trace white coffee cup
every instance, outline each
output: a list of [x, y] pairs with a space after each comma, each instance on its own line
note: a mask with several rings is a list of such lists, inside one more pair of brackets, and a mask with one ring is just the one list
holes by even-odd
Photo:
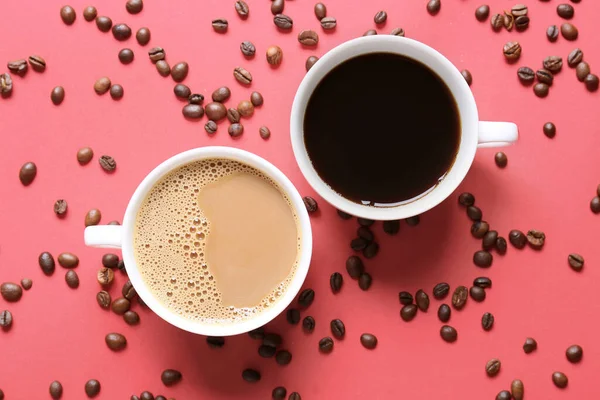
[[[261, 157], [239, 149], [215, 146], [194, 149], [176, 155], [163, 162], [147, 175], [137, 188], [129, 202], [121, 226], [100, 225], [87, 227], [84, 234], [85, 244], [92, 247], [121, 248], [128, 276], [141, 299], [161, 318], [173, 325], [187, 331], [208, 336], [227, 336], [245, 333], [264, 325], [281, 313], [291, 302], [299, 291], [308, 272], [312, 251], [312, 233], [309, 217], [301, 196], [288, 178], [276, 167]], [[136, 262], [133, 245], [135, 220], [140, 206], [153, 186], [164, 176], [173, 170], [185, 164], [196, 161], [216, 158], [234, 160], [253, 167], [272, 179], [289, 198], [296, 213], [301, 234], [301, 247], [296, 271], [287, 290], [276, 303], [252, 319], [225, 325], [211, 324], [191, 321], [169, 310], [165, 305], [158, 301], [144, 282]]]
[[[460, 72], [450, 61], [437, 51], [427, 45], [411, 39], [390, 35], [378, 35], [357, 38], [344, 43], [331, 50], [316, 62], [305, 76], [298, 89], [292, 106], [290, 130], [293, 150], [298, 164], [307, 181], [321, 197], [338, 209], [355, 216], [377, 220], [392, 220], [408, 218], [422, 213], [436, 206], [449, 196], [459, 185], [465, 177], [473, 161], [477, 147], [492, 147], [505, 146], [516, 142], [519, 136], [516, 124], [505, 122], [487, 122], [479, 121], [478, 112], [472, 92]], [[319, 83], [333, 68], [351, 58], [364, 54], [381, 52], [398, 54], [415, 60], [429, 67], [444, 81], [451, 92], [457, 104], [461, 123], [461, 137], [458, 153], [453, 165], [441, 182], [432, 189], [414, 200], [390, 207], [376, 207], [359, 204], [345, 198], [333, 190], [327, 183], [323, 181], [314, 168], [305, 147], [303, 126], [306, 107], [313, 92]]]

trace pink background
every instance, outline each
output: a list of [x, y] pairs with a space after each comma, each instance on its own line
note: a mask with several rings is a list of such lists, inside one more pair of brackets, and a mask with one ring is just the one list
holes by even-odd
[[[574, 22], [580, 29], [579, 41], [550, 43], [544, 38], [547, 25], [562, 23], [555, 10], [558, 1], [529, 1], [531, 21], [528, 31], [492, 33], [488, 22], [478, 23], [473, 15], [479, 1], [446, 1], [435, 18], [426, 13], [424, 1], [374, 0], [327, 0], [329, 14], [340, 21], [336, 32], [324, 33], [313, 13], [314, 1], [288, 0], [285, 12], [295, 20], [292, 33], [279, 33], [273, 24], [268, 1], [248, 0], [251, 16], [243, 22], [234, 12], [233, 1], [209, 0], [146, 1], [143, 13], [133, 16], [126, 12], [123, 1], [98, 2], [99, 13], [137, 29], [147, 25], [153, 34], [150, 44], [142, 49], [133, 38], [122, 44], [83, 19], [81, 12], [88, 1], [70, 1], [78, 14], [76, 24], [66, 27], [59, 18], [60, 1], [2, 1], [0, 32], [0, 64], [37, 53], [45, 58], [49, 67], [42, 75], [30, 70], [25, 78], [14, 77], [13, 98], [0, 101], [0, 133], [3, 145], [0, 160], [0, 282], [33, 278], [33, 288], [17, 303], [0, 302], [15, 315], [11, 331], [0, 333], [0, 385], [8, 399], [44, 399], [51, 381], [60, 380], [65, 388], [64, 399], [82, 399], [85, 380], [96, 378], [102, 383], [101, 399], [126, 399], [145, 390], [179, 399], [267, 399], [275, 386], [282, 385], [308, 399], [434, 399], [491, 399], [517, 377], [524, 382], [528, 399], [596, 399], [600, 394], [596, 376], [600, 368], [599, 314], [598, 219], [588, 208], [599, 182], [600, 94], [589, 94], [566, 65], [567, 54], [579, 46], [593, 69], [600, 67], [597, 26], [600, 4], [591, 0], [577, 4]], [[83, 218], [89, 208], [101, 208], [104, 222], [122, 218], [129, 198], [142, 178], [157, 164], [176, 153], [199, 146], [228, 145], [250, 150], [273, 162], [289, 176], [304, 196], [314, 194], [297, 169], [290, 146], [288, 120], [295, 89], [305, 74], [304, 61], [374, 27], [373, 16], [383, 8], [390, 15], [380, 34], [402, 26], [409, 36], [437, 48], [460, 69], [468, 68], [474, 76], [473, 90], [482, 119], [515, 121], [520, 127], [520, 144], [505, 150], [510, 161], [503, 171], [493, 164], [494, 150], [479, 150], [473, 168], [460, 188], [474, 193], [487, 221], [505, 237], [512, 228], [545, 230], [548, 240], [542, 252], [510, 249], [504, 257], [496, 257], [492, 269], [479, 270], [470, 259], [481, 243], [469, 236], [470, 223], [454, 196], [424, 216], [415, 229], [403, 224], [397, 237], [384, 236], [379, 222], [373, 228], [382, 247], [379, 256], [365, 263], [374, 280], [370, 291], [362, 292], [343, 270], [357, 223], [338, 219], [334, 209], [320, 200], [320, 212], [312, 218], [315, 243], [312, 267], [305, 286], [316, 289], [316, 301], [303, 315], [314, 315], [318, 325], [310, 336], [278, 317], [267, 329], [281, 334], [294, 359], [286, 368], [257, 355], [258, 344], [245, 335], [228, 339], [224, 349], [209, 349], [204, 338], [180, 331], [134, 303], [142, 319], [140, 326], [128, 327], [118, 315], [99, 309], [94, 296], [99, 289], [95, 276], [104, 251], [83, 246]], [[206, 96], [223, 84], [233, 89], [229, 107], [259, 90], [266, 102], [245, 125], [244, 137], [232, 141], [223, 122], [214, 138], [206, 135], [202, 123], [186, 121], [181, 114], [182, 103], [172, 95], [173, 80], [159, 76], [145, 53], [152, 45], [165, 47], [170, 63], [187, 60], [191, 71], [185, 83]], [[470, 300], [463, 312], [454, 312], [450, 323], [460, 331], [457, 343], [448, 345], [439, 338], [438, 301], [432, 300], [430, 311], [405, 324], [399, 317], [398, 291], [430, 290], [440, 281], [470, 286], [474, 277], [489, 275], [495, 284], [482, 305]], [[539, 99], [517, 82], [516, 71], [521, 64], [537, 69], [546, 55], [562, 55], [566, 63], [547, 99]], [[66, 286], [61, 266], [51, 278], [43, 275], [36, 261], [41, 251], [78, 253], [81, 286], [75, 291]], [[329, 334], [329, 320], [340, 317], [347, 326], [347, 337], [327, 356], [317, 352], [318, 339]], [[93, 81], [105, 75], [124, 86], [125, 96], [120, 102], [93, 93]], [[524, 53], [516, 65], [505, 64], [501, 48], [508, 39], [521, 41]], [[113, 354], [103, 342], [106, 332], [123, 332], [130, 343], [125, 351]], [[23, 188], [16, 175], [25, 161], [36, 161], [39, 175], [31, 186]], [[295, 39], [301, 29], [315, 29], [321, 37], [316, 49], [302, 48]], [[182, 370], [184, 381], [172, 388], [163, 387], [159, 374], [167, 367]], [[265, 62], [264, 52], [273, 43], [284, 50], [283, 64], [275, 70]], [[231, 75], [237, 65], [246, 67], [255, 76], [251, 88], [240, 87]], [[564, 352], [574, 342], [583, 346], [586, 355], [579, 365], [568, 364]], [[332, 295], [327, 279], [333, 271], [342, 271], [345, 281], [341, 294]], [[79, 166], [74, 155], [81, 146], [92, 146], [95, 159], [85, 167]], [[376, 333], [380, 344], [374, 352], [363, 349], [358, 340], [362, 332]], [[104, 153], [117, 159], [118, 169], [112, 176], [102, 171], [97, 160]], [[493, 356], [502, 359], [502, 370], [496, 378], [485, 377], [484, 364]], [[567, 267], [568, 253], [582, 253], [587, 263], [581, 274]], [[264, 378], [257, 384], [244, 383], [239, 375], [247, 367], [259, 368]], [[551, 375], [556, 369], [569, 375], [569, 387], [563, 391], [552, 386]], [[60, 84], [67, 90], [64, 103], [57, 108], [49, 101], [50, 90]], [[51, 209], [59, 197], [69, 201], [68, 217], [59, 221]], [[116, 59], [119, 49], [129, 46], [135, 51], [135, 62], [125, 67]], [[257, 46], [257, 57], [245, 61], [238, 44], [249, 39]], [[231, 21], [228, 34], [213, 33], [210, 21], [221, 16]], [[479, 318], [488, 310], [497, 317], [492, 332], [482, 331]], [[538, 339], [539, 351], [526, 356], [520, 348], [528, 335]], [[552, 141], [542, 134], [543, 123], [554, 120], [558, 133]], [[492, 13], [510, 8], [515, 1], [491, 0]], [[257, 129], [264, 124], [273, 131], [270, 141], [261, 140]], [[119, 273], [110, 293], [117, 297], [125, 277]]]

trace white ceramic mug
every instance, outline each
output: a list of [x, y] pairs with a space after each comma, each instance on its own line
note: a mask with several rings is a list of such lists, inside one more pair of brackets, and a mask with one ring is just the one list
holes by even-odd
[[[148, 174], [138, 187], [130, 200], [121, 226], [104, 225], [87, 227], [84, 234], [85, 244], [94, 247], [121, 248], [128, 276], [138, 294], [152, 311], [171, 324], [189, 332], [210, 336], [226, 336], [244, 333], [264, 325], [281, 313], [291, 302], [299, 291], [308, 272], [312, 251], [312, 233], [309, 217], [301, 196], [288, 178], [276, 167], [261, 157], [242, 150], [228, 147], [204, 147], [187, 151], [174, 156], [165, 161]], [[192, 321], [172, 312], [154, 296], [144, 281], [137, 265], [133, 247], [135, 219], [143, 201], [153, 186], [164, 176], [173, 170], [185, 164], [196, 161], [215, 158], [234, 160], [253, 167], [272, 179], [288, 196], [296, 213], [301, 234], [301, 247], [296, 272], [287, 290], [276, 303], [255, 317], [246, 321], [224, 325], [210, 324]]]
[[[449, 196], [459, 185], [465, 177], [473, 161], [477, 147], [492, 147], [510, 145], [518, 140], [518, 131], [515, 124], [506, 122], [479, 122], [478, 112], [472, 92], [460, 72], [450, 61], [437, 51], [427, 45], [411, 39], [390, 35], [378, 35], [353, 39], [334, 48], [317, 61], [305, 76], [298, 89], [292, 106], [290, 131], [293, 150], [298, 164], [304, 176], [316, 192], [328, 202], [337, 208], [355, 216], [377, 220], [390, 220], [403, 219], [420, 214], [436, 206]], [[441, 182], [430, 191], [414, 200], [392, 207], [375, 207], [356, 203], [345, 198], [333, 190], [316, 172], [305, 148], [303, 123], [307, 104], [314, 90], [319, 83], [333, 68], [351, 58], [364, 54], [381, 52], [398, 54], [415, 60], [427, 66], [441, 78], [450, 90], [457, 104], [461, 123], [461, 138], [457, 155], [453, 165]]]

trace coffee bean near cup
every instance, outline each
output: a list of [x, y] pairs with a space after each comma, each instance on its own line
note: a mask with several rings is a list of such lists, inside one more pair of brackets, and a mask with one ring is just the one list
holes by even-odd
[[85, 231], [85, 242], [88, 246], [121, 248], [128, 276], [137, 293], [148, 307], [169, 323], [182, 329], [207, 336], [226, 336], [248, 332], [264, 325], [281, 313], [297, 295], [308, 272], [312, 250], [312, 233], [308, 214], [302, 198], [287, 177], [269, 162], [249, 152], [229, 147], [204, 147], [180, 153], [159, 165], [141, 182], [130, 200], [121, 226], [88, 226]]
[[477, 108], [470, 88], [457, 68], [439, 52], [418, 41], [398, 36], [379, 35], [358, 38], [344, 43], [325, 54], [308, 72], [299, 86], [292, 106], [290, 128], [293, 151], [302, 173], [315, 191], [336, 208], [354, 216], [376, 220], [399, 220], [420, 214], [439, 204], [455, 190], [465, 177], [473, 161], [477, 147], [505, 146], [518, 141], [518, 131], [515, 123], [479, 121]]

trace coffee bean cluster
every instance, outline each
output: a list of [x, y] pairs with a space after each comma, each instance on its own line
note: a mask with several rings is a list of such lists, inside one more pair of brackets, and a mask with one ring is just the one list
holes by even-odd
[[[503, 29], [507, 31], [511, 31], [514, 29], [519, 32], [527, 30], [529, 26], [530, 20], [528, 13], [528, 7], [523, 4], [517, 4], [512, 6], [510, 10], [505, 10], [502, 12], [493, 14], [490, 20], [490, 24], [493, 31], [498, 32]], [[478, 21], [483, 22], [487, 20], [490, 13], [490, 9], [488, 5], [482, 5], [475, 10], [475, 16]]]
[[[7, 66], [8, 72], [0, 74], [0, 94], [2, 98], [7, 98], [11, 97], [14, 85], [11, 74], [17, 75], [21, 78], [25, 77], [30, 67], [33, 70], [38, 73], [43, 73], [46, 68], [46, 61], [42, 56], [36, 55], [30, 55], [27, 59], [23, 58], [12, 60], [7, 62]], [[65, 89], [61, 86], [56, 86], [50, 93], [50, 98], [53, 104], [58, 106], [63, 102], [65, 95]]]

